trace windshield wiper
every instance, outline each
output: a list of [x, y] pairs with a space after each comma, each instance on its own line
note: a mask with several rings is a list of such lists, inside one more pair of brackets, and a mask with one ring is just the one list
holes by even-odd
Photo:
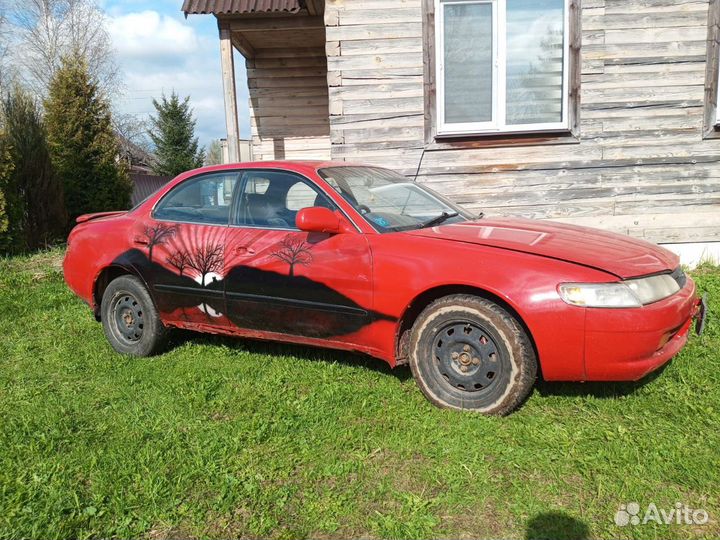
[[422, 223], [420, 228], [426, 228], [436, 226], [441, 224], [450, 219], [458, 216], [460, 214], [457, 212], [443, 212], [442, 214], [423, 223]]

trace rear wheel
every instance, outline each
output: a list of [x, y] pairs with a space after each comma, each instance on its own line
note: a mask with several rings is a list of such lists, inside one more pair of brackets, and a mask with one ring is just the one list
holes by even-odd
[[159, 315], [149, 294], [143, 283], [135, 276], [126, 275], [117, 278], [108, 285], [103, 294], [101, 305], [101, 318], [105, 334], [112, 347], [119, 353], [142, 357], [154, 355], [161, 350], [165, 342], [167, 331], [160, 319]]
[[440, 407], [480, 412], [486, 414], [505, 415], [517, 408], [529, 394], [536, 378], [537, 362], [533, 348], [526, 333], [516, 319], [500, 306], [485, 299], [469, 295], [451, 295], [433, 302], [419, 316], [412, 329], [410, 347], [410, 366], [418, 386], [429, 400]]

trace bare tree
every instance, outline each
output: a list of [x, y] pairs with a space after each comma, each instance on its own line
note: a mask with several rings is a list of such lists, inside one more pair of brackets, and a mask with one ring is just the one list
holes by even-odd
[[94, 0], [16, 0], [11, 19], [18, 36], [18, 44], [15, 62], [23, 68], [27, 86], [40, 96], [44, 95], [45, 90], [59, 67], [61, 58], [68, 55], [81, 56], [87, 61], [91, 75], [97, 82], [102, 91], [109, 95], [119, 87], [120, 78], [104, 16]]
[[220, 242], [215, 244], [209, 243], [200, 247], [191, 254], [188, 263], [188, 267], [196, 271], [200, 276], [202, 285], [206, 286], [206, 276], [212, 272], [219, 273], [223, 268], [223, 263], [224, 251], [223, 246]]
[[290, 265], [289, 266], [289, 276], [293, 278], [295, 265], [299, 264], [303, 266], [307, 266], [313, 261], [312, 253], [310, 252], [311, 246], [301, 239], [289, 233], [280, 243], [280, 249], [271, 255]]
[[148, 258], [150, 262], [152, 262], [153, 250], [157, 245], [165, 244], [169, 240], [174, 237], [177, 231], [177, 225], [170, 226], [160, 223], [154, 226], [145, 226], [144, 231], [144, 235], [147, 239], [148, 253]]
[[4, 71], [4, 61], [8, 51], [8, 47], [7, 18], [5, 14], [6, 8], [4, 2], [0, 1], [0, 75], [2, 75], [2, 71]]
[[166, 262], [171, 266], [177, 269], [181, 278], [184, 274], [184, 271], [190, 266], [191, 258], [190, 254], [186, 251], [182, 250], [178, 250], [167, 257]]
[[119, 137], [128, 141], [144, 152], [151, 154], [152, 146], [147, 134], [149, 124], [147, 120], [136, 115], [117, 112], [113, 110], [112, 117], [112, 125]]
[[6, 0], [0, 0], [0, 89], [4, 92], [11, 84], [11, 79], [13, 78], [12, 67], [9, 62], [9, 53], [11, 46], [11, 28], [7, 16], [7, 4]]
[[205, 155], [204, 165], [218, 165], [223, 163], [223, 154], [221, 141], [217, 139], [214, 139], [207, 148]]

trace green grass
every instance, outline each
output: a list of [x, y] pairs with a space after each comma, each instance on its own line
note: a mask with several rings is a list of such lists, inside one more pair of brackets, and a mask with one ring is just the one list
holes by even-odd
[[[661, 374], [641, 384], [540, 384], [520, 411], [507, 418], [490, 418], [435, 409], [418, 392], [407, 368], [391, 371], [378, 361], [343, 353], [186, 334], [176, 336], [169, 352], [154, 359], [130, 359], [113, 353], [87, 307], [65, 288], [58, 264], [59, 250], [0, 262], [0, 538], [176, 537], [364, 538], [715, 538], [720, 536], [720, 330], [717, 310], [711, 314], [705, 336], [695, 339]], [[620, 504], [632, 501], [670, 509], [677, 501], [709, 512], [710, 523], [702, 525], [616, 527], [612, 519]], [[720, 300], [720, 270], [706, 265], [695, 273], [700, 288]]]

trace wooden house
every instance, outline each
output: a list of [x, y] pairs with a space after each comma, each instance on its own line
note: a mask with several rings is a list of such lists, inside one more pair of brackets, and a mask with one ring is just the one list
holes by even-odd
[[720, 133], [718, 126], [718, 68], [720, 41], [720, 0], [185, 0], [182, 9], [187, 14], [214, 14], [219, 27], [230, 159], [238, 159], [232, 144], [238, 137], [233, 49], [246, 58], [254, 159], [327, 159], [356, 161], [387, 166], [430, 186], [471, 209], [488, 213], [549, 219], [601, 227], [671, 245], [686, 255], [703, 251], [720, 256]]

